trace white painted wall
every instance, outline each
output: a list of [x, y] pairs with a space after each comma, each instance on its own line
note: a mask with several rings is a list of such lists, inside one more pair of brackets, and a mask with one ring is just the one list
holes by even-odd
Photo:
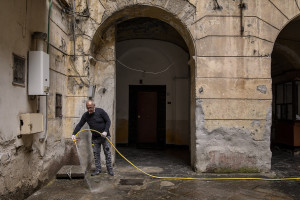
[[[36, 112], [35, 102], [29, 99], [27, 95], [27, 54], [31, 47], [31, 34], [36, 31], [47, 32], [47, 15], [46, 17], [47, 6], [46, 2], [37, 0], [33, 1], [20, 1], [14, 0], [12, 1], [1, 1], [0, 6], [1, 10], [0, 15], [0, 24], [1, 28], [0, 35], [1, 40], [0, 57], [1, 57], [0, 62], [0, 88], [1, 92], [0, 99], [0, 108], [1, 112], [0, 119], [0, 142], [15, 139], [20, 132], [19, 121], [19, 113]], [[24, 58], [25, 58], [25, 87], [16, 86], [12, 84], [13, 78], [13, 58], [12, 53], [14, 53]]]
[[[32, 38], [33, 32], [40, 32], [47, 33], [49, 1], [33, 0], [10, 0], [8, 1], [0, 1], [0, 73], [0, 141], [0, 194], [5, 195], [9, 194], [14, 195], [17, 190], [19, 200], [25, 194], [36, 188], [38, 184], [50, 179], [63, 162], [65, 150], [65, 143], [61, 129], [62, 120], [58, 119], [52, 118], [55, 108], [53, 101], [56, 91], [64, 95], [65, 91], [66, 83], [65, 77], [51, 70], [50, 73], [50, 84], [51, 88], [49, 98], [48, 113], [49, 131], [47, 142], [39, 141], [39, 134], [32, 134], [20, 137], [16, 137], [20, 134], [20, 114], [25, 113], [33, 113], [37, 112], [37, 97], [33, 97], [28, 96], [27, 75], [28, 77], [28, 52], [35, 49]], [[25, 58], [25, 82], [24, 86], [17, 86], [13, 84], [13, 53], [24, 58]], [[57, 42], [62, 40], [54, 40], [55, 36], [60, 39], [60, 30], [53, 22], [62, 20], [58, 7], [57, 2], [53, 1], [50, 27], [51, 27], [50, 42], [58, 47]], [[67, 65], [58, 66], [58, 56], [52, 56], [56, 54], [50, 47], [50, 68], [55, 68], [58, 72]], [[46, 41], [43, 49], [46, 53]], [[52, 14], [56, 12], [60, 14]]]
[[[116, 113], [117, 117], [117, 123], [116, 127], [117, 131], [117, 142], [128, 142], [124, 140], [118, 141], [120, 135], [128, 134], [128, 129], [129, 89], [129, 85], [140, 85], [140, 80], [144, 80], [142, 85], [166, 85], [166, 136], [166, 144], [189, 145], [189, 124], [188, 120], [189, 112], [189, 84], [188, 55], [186, 52], [178, 46], [168, 42], [153, 40], [138, 39], [136, 40], [130, 40], [117, 43], [116, 47], [117, 59], [116, 80], [117, 78], [117, 109]], [[118, 129], [120, 121], [128, 125]], [[157, 74], [151, 74], [147, 72], [160, 72], [166, 70], [165, 72]], [[139, 70], [145, 71], [145, 73], [138, 71]], [[167, 102], [172, 102], [169, 105]], [[121, 61], [124, 65], [120, 64]]]

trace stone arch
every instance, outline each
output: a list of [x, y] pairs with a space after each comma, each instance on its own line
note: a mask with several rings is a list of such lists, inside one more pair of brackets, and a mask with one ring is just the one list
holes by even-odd
[[[300, 49], [298, 45], [300, 41], [299, 33], [300, 31], [299, 27], [300, 17], [300, 2], [296, 0], [288, 2], [290, 8], [288, 9], [282, 4], [278, 5], [278, 9], [282, 10], [281, 14], [285, 16], [286, 20], [278, 28], [278, 32], [275, 38], [274, 37], [271, 61], [271, 73], [273, 93], [273, 115], [271, 140], [272, 144], [276, 146], [278, 145], [290, 148], [290, 147], [299, 146], [300, 142], [296, 135], [297, 129], [293, 130], [298, 124], [297, 120], [298, 112], [298, 94], [300, 71]], [[284, 120], [290, 123], [291, 130], [282, 131], [287, 127]], [[283, 109], [286, 109], [283, 114]], [[286, 100], [291, 98], [293, 100]], [[281, 98], [285, 99], [281, 100]]]
[[[274, 36], [271, 41], [275, 43], [276, 40], [283, 29], [292, 21], [298, 17], [300, 17], [300, 1], [298, 0], [289, 0], [289, 1], [285, 3], [287, 4], [279, 2], [276, 1], [276, 3], [272, 2], [273, 5], [279, 13], [276, 15], [281, 15], [282, 20], [278, 20], [278, 23], [271, 22], [273, 21], [271, 19], [270, 24], [278, 30]], [[274, 17], [274, 21], [275, 20], [279, 17]]]
[[[300, 59], [299, 55], [296, 54], [295, 50], [281, 44], [277, 43], [276, 43], [280, 35], [285, 28], [292, 22], [296, 20], [300, 20], [300, 8], [297, 4], [298, 9], [299, 7], [299, 12], [295, 13], [294, 12], [286, 22], [282, 24], [274, 38], [273, 42], [272, 53], [276, 48], [276, 51], [280, 53], [283, 57], [289, 60], [290, 60], [290, 64], [300, 64]], [[283, 15], [285, 14], [283, 13], [282, 13]], [[287, 14], [286, 14], [287, 16], [289, 15]]]
[[190, 55], [194, 56], [196, 50], [193, 37], [189, 30], [187, 26], [193, 22], [194, 18], [195, 11], [195, 7], [190, 3], [186, 2], [187, 9], [182, 12], [177, 11], [167, 7], [164, 9], [158, 5], [147, 5], [143, 4], [129, 5], [120, 8], [114, 12], [108, 11], [109, 15], [105, 12], [100, 25], [94, 34], [93, 38], [91, 42], [90, 51], [92, 55], [100, 48], [103, 42], [103, 38], [106, 31], [112, 26], [116, 24], [133, 18], [142, 17], [148, 17], [157, 19], [163, 21], [167, 23], [177, 30], [178, 32], [183, 38], [188, 46]]
[[[196, 161], [195, 126], [195, 104], [194, 100], [195, 92], [195, 60], [192, 58], [196, 55], [196, 48], [195, 41], [188, 27], [194, 20], [194, 16], [196, 11], [195, 7], [187, 1], [177, 0], [179, 1], [158, 1], [154, 4], [138, 4], [140, 3], [122, 5], [116, 9], [110, 10], [106, 10], [103, 15], [101, 23], [95, 32], [90, 43], [90, 54], [94, 59], [95, 72], [100, 69], [105, 70], [100, 73], [105, 73], [109, 78], [105, 78], [108, 80], [100, 80], [99, 76], [93, 80], [99, 86], [96, 90], [96, 94], [100, 94], [100, 99], [99, 103], [95, 102], [98, 106], [101, 101], [109, 103], [108, 113], [112, 115], [112, 124], [114, 124], [116, 119], [115, 112], [115, 99], [116, 95], [114, 90], [115, 78], [115, 64], [114, 60], [115, 30], [115, 25], [121, 22], [135, 18], [144, 17], [157, 19], [167, 23], [175, 29], [181, 36], [184, 40], [188, 48], [188, 53], [190, 56], [189, 64], [190, 68], [190, 77], [191, 81], [190, 92], [191, 96], [190, 105], [190, 134], [191, 164], [193, 168]], [[111, 99], [105, 99], [102, 94], [105, 90], [110, 95]], [[115, 128], [114, 126], [112, 132], [114, 137]], [[111, 52], [107, 54], [106, 50]], [[115, 138], [112, 139], [115, 143]]]
[[288, 20], [283, 24], [282, 25], [279, 30], [275, 38], [274, 43], [275, 41], [278, 37], [280, 33], [288, 24], [294, 20], [296, 20], [298, 18], [299, 21], [300, 19], [300, 9], [298, 14], [297, 12], [293, 17]]

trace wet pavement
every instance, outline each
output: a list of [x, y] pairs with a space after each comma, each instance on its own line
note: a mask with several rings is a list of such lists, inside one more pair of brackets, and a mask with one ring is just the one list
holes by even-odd
[[[105, 199], [196, 199], [205, 199], [209, 200], [220, 199], [236, 200], [269, 199], [283, 200], [284, 199], [300, 199], [300, 181], [268, 181], [246, 180], [236, 180], [210, 181], [159, 179], [152, 178], [138, 171], [119, 156], [117, 156], [114, 168], [115, 172], [115, 176], [110, 176], [104, 171], [99, 176], [91, 177], [88, 172], [85, 179], [54, 179], [49, 184], [33, 194], [27, 200], [74, 200], [80, 199], [84, 200]], [[167, 150], [139, 149], [124, 147], [118, 147], [119, 151], [140, 168], [150, 174], [165, 177], [195, 177], [199, 178], [212, 177], [216, 178], [245, 177], [273, 178], [292, 177], [300, 177], [300, 155], [293, 155], [289, 152], [278, 149], [273, 150], [272, 165], [272, 171], [267, 174], [212, 174], [206, 173], [198, 174], [194, 173], [189, 165], [188, 154], [188, 150], [183, 148], [171, 148]]]

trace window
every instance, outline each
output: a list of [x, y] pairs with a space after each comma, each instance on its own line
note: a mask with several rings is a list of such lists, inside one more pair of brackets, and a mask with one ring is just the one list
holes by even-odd
[[276, 119], [287, 120], [294, 120], [293, 113], [293, 84], [292, 82], [289, 82], [285, 83], [276, 85], [276, 108], [275, 106], [276, 112]]
[[62, 117], [62, 95], [60, 94], [56, 94], [56, 102], [55, 113], [55, 117], [63, 118]]
[[25, 86], [25, 58], [21, 57], [17, 55], [13, 54], [13, 84], [16, 85]]
[[297, 92], [296, 99], [296, 108], [295, 106], [296, 114], [296, 120], [300, 120], [300, 81], [296, 81], [295, 83], [296, 87], [296, 94]]

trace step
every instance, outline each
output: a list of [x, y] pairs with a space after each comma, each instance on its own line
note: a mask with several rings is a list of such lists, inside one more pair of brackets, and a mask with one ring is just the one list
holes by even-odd
[[85, 172], [80, 165], [64, 165], [58, 172], [56, 175], [56, 178], [59, 179], [83, 179], [85, 176]]

